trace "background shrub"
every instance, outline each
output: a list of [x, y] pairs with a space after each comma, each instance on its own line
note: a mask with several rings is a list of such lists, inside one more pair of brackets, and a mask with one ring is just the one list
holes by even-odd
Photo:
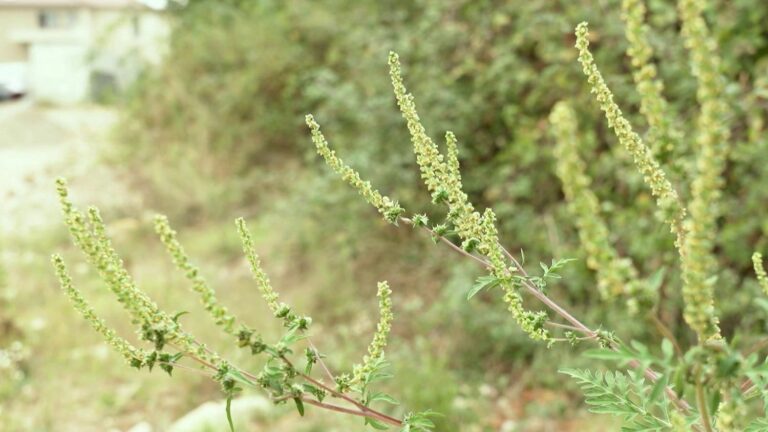
[[[507, 312], [483, 300], [467, 304], [461, 298], [475, 275], [469, 266], [446, 270], [447, 254], [434, 253], [426, 242], [417, 243], [406, 233], [390, 234], [371, 224], [370, 210], [319, 166], [303, 126], [303, 114], [310, 111], [324, 121], [326, 135], [349, 162], [414, 211], [427, 208], [429, 196], [414, 194], [419, 180], [410, 155], [407, 132], [394, 105], [386, 75], [386, 52], [396, 50], [408, 66], [408, 80], [419, 99], [427, 130], [453, 130], [459, 139], [467, 189], [476, 203], [494, 203], [507, 246], [524, 246], [531, 262], [552, 255], [583, 258], [567, 270], [568, 285], [552, 294], [577, 307], [587, 319], [641, 339], [648, 326], [623, 320], [609, 308], [594, 307], [599, 301], [592, 272], [588, 271], [554, 171], [553, 148], [546, 119], [557, 99], [572, 99], [587, 148], [582, 153], [620, 252], [633, 258], [643, 278], [667, 268], [665, 278], [677, 279], [668, 231], [654, 218], [654, 205], [641, 180], [594, 106], [575, 59], [573, 25], [584, 20], [593, 22], [592, 43], [598, 64], [632, 123], [643, 131], [646, 125], [638, 112], [639, 97], [632, 84], [619, 1], [442, 1], [363, 2], [346, 0], [279, 2], [197, 1], [178, 11], [167, 63], [146, 75], [131, 94], [118, 135], [120, 145], [113, 156], [138, 173], [154, 207], [192, 223], [219, 218], [238, 208], [259, 216], [283, 257], [305, 270], [305, 280], [317, 282], [318, 294], [312, 299], [322, 321], [343, 323], [356, 308], [355, 303], [336, 304], [332, 295], [339, 292], [361, 300], [370, 297], [356, 288], [370, 285], [382, 271], [400, 274], [413, 289], [406, 292], [409, 328], [399, 330], [404, 341], [429, 331], [454, 337], [425, 342], [424, 353], [440, 347], [446, 369], [477, 373], [532, 361], [539, 351], [508, 322]], [[751, 306], [757, 286], [750, 274], [750, 253], [767, 245], [768, 221], [764, 216], [766, 171], [768, 139], [764, 133], [768, 106], [768, 37], [763, 23], [768, 19], [768, 4], [759, 0], [716, 1], [710, 21], [720, 44], [726, 71], [734, 148], [727, 163], [725, 197], [717, 255], [724, 267], [720, 295], [730, 299], [721, 315], [724, 334], [732, 337], [735, 322], [756, 330], [766, 327], [765, 313]], [[685, 61], [677, 14], [669, 2], [649, 1], [649, 18], [657, 63], [679, 128], [684, 130], [695, 115], [695, 84]], [[677, 292], [668, 292], [663, 314], [682, 340], [692, 336], [683, 328]], [[679, 162], [693, 151], [689, 143], [662, 156], [662, 162], [679, 177], [691, 168]]]

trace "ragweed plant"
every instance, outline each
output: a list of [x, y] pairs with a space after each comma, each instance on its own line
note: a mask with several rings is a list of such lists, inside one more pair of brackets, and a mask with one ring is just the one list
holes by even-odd
[[[652, 368], [642, 355], [648, 352], [637, 352], [623, 344], [614, 333], [600, 328], [590, 328], [547, 295], [548, 283], [560, 277], [558, 273], [570, 259], [553, 259], [550, 265], [540, 263], [542, 273], [534, 274], [527, 272], [522, 251], [519, 259], [500, 244], [493, 209], [477, 212], [464, 191], [459, 170], [458, 141], [452, 132], [445, 133], [445, 152], [441, 151], [427, 133], [417, 113], [414, 96], [407, 92], [402, 75], [402, 68], [397, 54], [389, 53], [390, 74], [397, 102], [409, 131], [416, 160], [425, 186], [434, 204], [443, 206], [446, 212], [443, 220], [432, 222], [423, 214], [405, 215], [405, 209], [398, 204], [396, 217], [392, 212], [382, 211], [384, 203], [394, 203], [393, 198], [386, 199], [352, 167], [345, 164], [331, 149], [316, 120], [310, 115], [305, 118], [318, 152], [333, 171], [355, 189], [391, 223], [409, 225], [424, 231], [437, 243], [444, 243], [453, 250], [480, 264], [486, 271], [468, 291], [467, 297], [471, 298], [482, 290], [498, 290], [512, 317], [531, 338], [551, 344], [562, 342], [577, 344], [583, 341], [592, 341], [602, 349], [595, 352], [620, 355], [634, 371], [629, 373], [635, 394], [627, 394], [623, 384], [611, 390], [615, 392], [625, 391], [615, 404], [628, 403], [653, 391], [658, 402], [634, 413], [624, 412], [629, 426], [637, 429], [651, 425], [662, 427], [670, 426], [676, 421], [687, 422], [692, 412], [692, 407], [671, 388], [661, 374]], [[659, 180], [660, 201], [667, 203], [674, 210], [679, 201], [671, 186], [663, 178]], [[524, 295], [537, 300], [545, 306], [547, 310], [532, 310], [524, 305]], [[639, 159], [650, 160], [648, 165], [653, 167], [652, 157], [638, 146]], [[652, 411], [656, 413], [651, 423], [641, 414]], [[668, 403], [680, 414], [672, 414], [663, 409]], [[673, 216], [683, 214], [682, 207], [677, 207], [677, 213], [672, 212]], [[616, 382], [614, 374], [607, 381], [611, 386]], [[623, 278], [635, 277], [635, 273], [630, 270]], [[670, 222], [675, 228], [679, 221], [670, 218]]]
[[[443, 146], [437, 144], [421, 123], [414, 96], [407, 91], [398, 54], [390, 53], [388, 63], [395, 98], [410, 136], [414, 157], [427, 193], [444, 214], [435, 221], [422, 214], [409, 214], [399, 201], [381, 192], [332, 150], [317, 121], [309, 114], [305, 119], [317, 151], [332, 171], [348, 184], [389, 223], [395, 226], [409, 225], [481, 266], [485, 272], [466, 293], [469, 300], [482, 291], [497, 294], [512, 318], [531, 339], [545, 343], [594, 344], [585, 354], [592, 358], [616, 362], [616, 368], [608, 372], [561, 368], [561, 372], [576, 379], [594, 412], [614, 414], [622, 418], [624, 431], [692, 430], [711, 431], [764, 430], [768, 422], [760, 405], [768, 403], [768, 362], [755, 351], [741, 352], [721, 335], [714, 305], [717, 264], [712, 257], [728, 135], [727, 110], [716, 46], [704, 19], [701, 1], [680, 0], [683, 35], [698, 86], [697, 94], [701, 109], [695, 136], [695, 159], [690, 202], [685, 202], [661, 160], [664, 154], [676, 154], [684, 139], [666, 102], [647, 38], [652, 30], [644, 23], [645, 7], [641, 0], [627, 1], [623, 5], [635, 80], [649, 129], [648, 144], [624, 116], [590, 52], [587, 23], [576, 27], [577, 58], [598, 104], [621, 146], [626, 149], [655, 199], [661, 218], [671, 231], [680, 261], [685, 320], [698, 336], [698, 343], [686, 351], [667, 329], [657, 348], [634, 341], [626, 343], [611, 330], [586, 325], [549, 295], [550, 285], [570, 259], [554, 257], [549, 264], [540, 263], [541, 272], [529, 272], [523, 254], [513, 255], [500, 242], [496, 213], [492, 208], [480, 210], [465, 191], [460, 170], [458, 137], [446, 131]], [[387, 376], [384, 349], [393, 322], [392, 291], [386, 281], [378, 285], [380, 319], [364, 360], [345, 373], [333, 375], [310, 339], [311, 320], [280, 300], [260, 262], [252, 236], [243, 218], [235, 222], [254, 281], [275, 318], [287, 329], [280, 340], [269, 344], [256, 330], [239, 320], [217, 300], [216, 294], [184, 251], [167, 219], [158, 216], [155, 227], [176, 266], [183, 271], [215, 323], [241, 347], [266, 358], [266, 366], [255, 374], [231, 363], [182, 328], [181, 315], [164, 312], [133, 281], [112, 246], [99, 212], [93, 207], [84, 216], [70, 203], [64, 182], [58, 182], [65, 219], [74, 241], [131, 316], [146, 347], [138, 348], [108, 328], [73, 285], [60, 256], [53, 261], [63, 289], [83, 316], [133, 367], [151, 369], [156, 364], [169, 373], [197, 365], [220, 383], [228, 401], [243, 388], [259, 388], [277, 403], [293, 401], [302, 415], [306, 404], [365, 418], [365, 423], [377, 428], [400, 427], [402, 431], [432, 430], [431, 412], [405, 413], [397, 418], [370, 406], [377, 402], [393, 403], [393, 397], [372, 389], [372, 385]], [[598, 290], [607, 298], [624, 297], [634, 313], [653, 305], [659, 278], [643, 279], [631, 259], [616, 250], [579, 149], [577, 120], [566, 102], [558, 104], [550, 117], [557, 140], [557, 169], [591, 267], [597, 272]], [[766, 278], [759, 255], [754, 266], [763, 287]], [[307, 344], [300, 359], [295, 358], [296, 347]], [[327, 376], [321, 379], [311, 375], [318, 368]]]
[[[136, 285], [113, 246], [98, 210], [92, 206], [85, 215], [71, 203], [65, 181], [60, 179], [57, 186], [64, 218], [74, 242], [84, 254], [87, 261], [96, 268], [102, 280], [130, 315], [142, 346], [135, 345], [106, 324], [74, 284], [61, 255], [53, 255], [52, 262], [62, 289], [76, 310], [130, 366], [150, 371], [156, 366], [169, 374], [176, 370], [201, 370], [220, 385], [227, 401], [227, 416], [231, 429], [233, 424], [229, 409], [232, 398], [245, 389], [259, 389], [277, 404], [293, 402], [300, 414], [304, 414], [306, 405], [364, 418], [365, 424], [380, 429], [393, 426], [412, 431], [426, 431], [432, 428], [431, 413], [404, 413], [399, 419], [372, 405], [398, 404], [392, 396], [374, 389], [374, 384], [388, 377], [385, 349], [394, 316], [392, 309], [392, 291], [386, 282], [379, 282], [378, 294], [381, 319], [362, 363], [351, 368], [352, 374], [333, 375], [310, 338], [311, 318], [297, 313], [289, 304], [281, 302], [258, 258], [253, 239], [244, 219], [237, 219], [236, 224], [252, 274], [262, 296], [276, 319], [283, 323], [285, 332], [279, 340], [269, 343], [254, 329], [234, 316], [216, 297], [216, 293], [187, 254], [165, 216], [155, 217], [155, 229], [176, 267], [183, 272], [214, 323], [238, 346], [267, 359], [261, 371], [249, 371], [225, 359], [183, 328], [182, 319], [184, 312], [172, 313], [163, 310], [143, 291]], [[313, 378], [313, 372], [320, 369], [324, 378]], [[304, 351], [298, 350], [303, 342]]]
[[[705, 2], [697, 0], [681, 0], [678, 4], [684, 44], [688, 51], [690, 68], [698, 84], [696, 95], [700, 109], [692, 137], [694, 161], [679, 162], [691, 165], [689, 185], [673, 185], [659, 158], [665, 154], [681, 152], [674, 146], [684, 146], [683, 130], [662, 94], [664, 86], [658, 78], [648, 37], [652, 31], [645, 22], [646, 9], [643, 0], [624, 0], [623, 11], [635, 82], [641, 97], [640, 110], [648, 123], [647, 144], [625, 118], [593, 60], [587, 23], [580, 23], [576, 29], [578, 58], [591, 91], [620, 144], [630, 153], [647, 186], [656, 198], [658, 207], [672, 229], [680, 264], [684, 319], [697, 336], [698, 342], [686, 351], [658, 318], [654, 318], [665, 336], [659, 355], [645, 345], [634, 341], [628, 346], [588, 351], [588, 356], [618, 362], [620, 367], [638, 360], [659, 373], [654, 384], [632, 371], [597, 372], [566, 369], [562, 371], [577, 380], [594, 411], [624, 417], [626, 430], [690, 430], [719, 431], [766, 430], [765, 405], [768, 401], [766, 374], [767, 359], [759, 355], [761, 344], [740, 352], [735, 343], [722, 337], [715, 303], [719, 269], [713, 253], [718, 233], [717, 220], [730, 132], [729, 111], [717, 45], [704, 18]], [[609, 240], [608, 230], [600, 215], [599, 200], [589, 188], [591, 181], [578, 151], [579, 145], [575, 115], [566, 102], [560, 102], [550, 116], [557, 144], [558, 173], [590, 265], [603, 288], [612, 280], [627, 292], [631, 308], [638, 297], [629, 290], [638, 282], [637, 273], [618, 253]], [[695, 407], [673, 411], [664, 394], [665, 385], [680, 399], [693, 398]], [[768, 282], [760, 253], [754, 253], [753, 262], [758, 283], [768, 295]], [[675, 188], [689, 186], [689, 202], [683, 202]]]
[[587, 255], [587, 265], [597, 273], [598, 289], [603, 299], [623, 296], [632, 302], [632, 310], [638, 310], [637, 302], [654, 294], [644, 289], [643, 284], [639, 281], [637, 269], [629, 258], [621, 257], [612, 244], [609, 230], [604, 220], [600, 216], [600, 201], [590, 188], [591, 180], [586, 173], [586, 166], [578, 153], [578, 139], [576, 118], [572, 108], [561, 102], [555, 106], [550, 117], [558, 144], [555, 150], [555, 155], [557, 162], [557, 173], [562, 182], [565, 195], [572, 213], [576, 218], [581, 244]]

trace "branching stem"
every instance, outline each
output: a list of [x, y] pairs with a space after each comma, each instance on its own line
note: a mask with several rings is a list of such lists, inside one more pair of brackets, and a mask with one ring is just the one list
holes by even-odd
[[[507, 250], [502, 247], [505, 254], [523, 276], [522, 283], [527, 292], [536, 298], [561, 317], [567, 321], [572, 325], [571, 329], [579, 332], [594, 340], [598, 339], [598, 333], [588, 327], [527, 280], [528, 276], [527, 272], [514, 256]], [[669, 387], [665, 387], [665, 393], [679, 411], [685, 414], [689, 413], [691, 409], [690, 405], [684, 400], [678, 397], [674, 390]], [[641, 363], [637, 360], [633, 360], [628, 363], [631, 368], [638, 369], [642, 368], [644, 376], [650, 381], [655, 383], [659, 378], [659, 374], [651, 368], [643, 367]], [[467, 254], [464, 250], [455, 245], [443, 236], [439, 236], [442, 240], [460, 251], [464, 256], [468, 255], [487, 266], [486, 261], [471, 254]], [[620, 347], [614, 342], [610, 342], [610, 347], [615, 350]], [[412, 224], [412, 220], [405, 218], [399, 218], [405, 223]], [[436, 234], [432, 230], [425, 226], [423, 228], [429, 232], [434, 236]], [[549, 325], [562, 326], [561, 324], [552, 323]]]

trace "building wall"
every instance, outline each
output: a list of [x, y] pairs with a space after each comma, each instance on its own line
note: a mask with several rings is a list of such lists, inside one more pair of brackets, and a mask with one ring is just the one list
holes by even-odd
[[76, 17], [73, 23], [65, 28], [41, 28], [38, 21], [39, 8], [0, 8], [0, 64], [25, 63], [28, 93], [35, 99], [58, 103], [72, 103], [86, 100], [91, 96], [92, 84], [98, 80], [96, 87], [107, 88], [111, 86], [122, 89], [133, 80], [145, 65], [159, 62], [163, 57], [170, 28], [166, 18], [161, 14], [147, 10], [90, 8], [81, 7], [66, 9]]
[[14, 40], [14, 36], [17, 31], [36, 28], [38, 24], [37, 11], [29, 8], [17, 8], [5, 7], [0, 9], [0, 62], [22, 62], [26, 60], [27, 56], [26, 47]]
[[81, 44], [68, 42], [46, 42], [31, 44], [28, 63], [30, 93], [36, 100], [61, 104], [71, 104], [86, 100], [89, 95], [90, 73], [87, 63], [87, 47]]

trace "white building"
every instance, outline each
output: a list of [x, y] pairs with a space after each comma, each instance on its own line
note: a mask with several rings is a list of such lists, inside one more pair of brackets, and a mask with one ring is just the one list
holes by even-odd
[[36, 100], [63, 104], [84, 101], [110, 90], [122, 88], [133, 79], [146, 64], [158, 62], [164, 53], [169, 29], [168, 23], [162, 11], [154, 10], [136, 0], [0, 0], [0, 85], [12, 93], [22, 91]]

